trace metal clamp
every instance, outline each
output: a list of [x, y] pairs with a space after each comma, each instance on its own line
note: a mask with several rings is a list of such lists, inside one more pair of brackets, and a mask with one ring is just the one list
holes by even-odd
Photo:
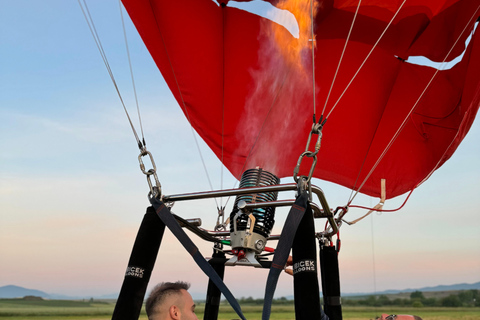
[[[138, 158], [140, 164], [140, 168], [141, 170], [146, 176], [150, 191], [149, 196], [151, 196], [154, 198], [160, 199], [161, 197], [161, 185], [158, 179], [158, 177], [156, 171], [156, 166], [152, 155], [150, 152], [143, 148], [140, 154]], [[148, 155], [149, 157], [153, 168], [146, 171], [145, 166], [143, 162], [142, 157], [147, 156]], [[155, 185], [153, 185], [151, 178], [151, 176], [153, 176], [155, 181]]]
[[[298, 175], [302, 161], [304, 157], [309, 157], [313, 158], [313, 162], [309, 172], [309, 174], [306, 178], [306, 182], [309, 183], [313, 175], [314, 170], [317, 162], [317, 155], [320, 149], [322, 136], [322, 124], [318, 123], [315, 123], [312, 125], [312, 129], [309, 135], [305, 150], [300, 156], [297, 162], [297, 164], [294, 170], [293, 176], [296, 183], [299, 179]], [[315, 145], [315, 151], [309, 151], [308, 149], [310, 145], [311, 139], [313, 134], [318, 134], [317, 141]]]

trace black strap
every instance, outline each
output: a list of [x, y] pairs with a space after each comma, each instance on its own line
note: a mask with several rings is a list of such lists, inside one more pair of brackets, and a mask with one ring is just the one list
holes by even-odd
[[305, 213], [298, 227], [292, 246], [293, 278], [294, 289], [295, 315], [295, 320], [327, 320], [329, 319], [322, 310], [320, 302], [320, 294], [317, 267], [317, 251], [313, 213], [309, 204]]
[[321, 273], [324, 302], [324, 310], [331, 320], [342, 320], [343, 318], [342, 314], [340, 284], [338, 258], [338, 253], [335, 247], [326, 246], [320, 245], [320, 255]]
[[[221, 292], [213, 282], [214, 281], [209, 280], [208, 285], [205, 305], [204, 314], [204, 319], [213, 320], [217, 320], [218, 318], [219, 307], [221, 302]], [[225, 264], [227, 260], [224, 252], [214, 249], [212, 257], [208, 262], [222, 279], [224, 278], [225, 268]]]
[[141, 310], [149, 280], [154, 266], [165, 229], [165, 225], [157, 216], [153, 208], [149, 207], [144, 217], [138, 232], [131, 254], [125, 276], [117, 302], [112, 316], [112, 320], [131, 320], [138, 319]]
[[307, 192], [302, 192], [297, 198], [294, 204], [290, 210], [283, 227], [281, 235], [277, 245], [268, 276], [266, 284], [264, 300], [264, 306], [262, 316], [262, 320], [267, 320], [270, 318], [271, 310], [271, 306], [274, 294], [278, 281], [279, 276], [286, 264], [298, 226], [304, 215], [308, 204], [308, 196]]
[[201, 269], [220, 290], [235, 311], [241, 319], [246, 320], [242, 312], [239, 304], [222, 280], [210, 264], [206, 260], [192, 241], [179, 225], [168, 208], [160, 201], [153, 198], [152, 197], [151, 202], [156, 212], [159, 217], [176, 237], [190, 254]]

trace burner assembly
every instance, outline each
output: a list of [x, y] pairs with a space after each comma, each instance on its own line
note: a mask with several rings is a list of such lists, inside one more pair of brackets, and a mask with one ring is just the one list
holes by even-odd
[[[252, 265], [257, 267], [261, 267], [255, 256], [263, 252], [268, 238], [274, 225], [275, 207], [261, 207], [261, 202], [272, 202], [277, 200], [278, 191], [237, 195], [235, 202], [234, 207], [230, 215], [230, 235], [232, 251], [235, 255], [227, 262], [227, 265]], [[240, 183], [240, 189], [252, 187], [262, 187], [276, 185], [280, 183], [280, 179], [271, 173], [260, 168], [256, 168], [245, 171], [242, 176]], [[260, 207], [251, 208], [247, 209], [247, 204], [258, 203]]]

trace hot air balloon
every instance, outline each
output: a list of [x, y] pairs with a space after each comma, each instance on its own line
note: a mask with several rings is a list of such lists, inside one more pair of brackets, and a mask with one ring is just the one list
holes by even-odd
[[[414, 188], [451, 156], [470, 126], [478, 109], [478, 52], [475, 36], [465, 45], [478, 17], [478, 3], [471, 1], [397, 1], [383, 5], [375, 1], [362, 1], [356, 16], [357, 1], [320, 1], [315, 3], [314, 33], [315, 41], [314, 55], [315, 93], [317, 120], [322, 114], [329, 120], [323, 132], [322, 151], [313, 176], [355, 189], [373, 169], [360, 192], [380, 197], [380, 179], [386, 179], [387, 198], [398, 196]], [[291, 176], [299, 155], [303, 152], [312, 121], [312, 64], [308, 47], [302, 47], [300, 41], [310, 37], [308, 33], [301, 39], [297, 39], [282, 26], [262, 17], [228, 6], [228, 1], [185, 1], [173, 3], [166, 1], [137, 2], [123, 1], [130, 16], [180, 106], [194, 128], [237, 179], [245, 170], [259, 165], [279, 177]], [[450, 62], [462, 54], [462, 59], [454, 67], [443, 71], [410, 62], [409, 57], [422, 56], [436, 62]], [[331, 85], [348, 36], [349, 40], [332, 89]], [[269, 1], [289, 11], [289, 1]], [[297, 12], [297, 20], [306, 19]], [[374, 166], [384, 151], [383, 159]]]
[[[272, 20], [230, 6], [232, 1], [190, 0], [178, 1], [156, 0], [122, 0], [129, 15], [188, 121], [230, 172], [241, 181], [239, 188], [179, 195], [162, 195], [155, 172], [142, 169], [149, 179], [152, 205], [141, 231], [150, 228], [162, 230], [150, 240], [139, 235], [128, 268], [147, 268], [144, 279], [127, 272], [114, 318], [121, 319], [132, 295], [128, 293], [138, 280], [141, 288], [135, 304], [143, 297], [165, 226], [170, 228], [210, 278], [206, 319], [215, 319], [221, 290], [228, 299], [232, 298], [221, 280], [226, 265], [247, 265], [271, 268], [266, 286], [265, 301], [271, 300], [279, 272], [286, 264], [289, 250], [292, 246], [296, 303], [313, 305], [309, 312], [296, 312], [297, 319], [324, 318], [319, 303], [314, 235], [328, 242], [338, 230], [350, 204], [332, 211], [321, 189], [311, 185], [311, 177], [330, 181], [367, 195], [380, 197], [382, 202], [414, 190], [451, 156], [467, 133], [480, 106], [480, 42], [476, 28], [480, 14], [480, 4], [474, 0], [335, 1], [331, 0], [309, 1], [268, 0], [271, 5], [292, 13], [298, 24], [298, 36]], [[212, 232], [197, 228], [196, 222], [172, 215], [167, 203], [216, 196], [236, 196], [234, 207], [226, 223], [218, 224]], [[340, 298], [336, 249], [326, 246], [320, 254], [323, 261], [321, 273], [326, 313], [331, 319], [341, 319]], [[275, 206], [292, 206], [276, 249], [266, 246], [273, 226]], [[209, 265], [189, 238], [185, 238], [181, 227], [186, 227], [217, 246]], [[328, 219], [329, 228], [316, 234], [312, 222], [314, 216]], [[298, 196], [295, 201], [277, 201], [277, 193], [296, 189]], [[294, 176], [295, 183], [281, 185], [279, 178]], [[146, 243], [152, 244], [150, 253], [138, 258]], [[231, 246], [232, 259], [225, 258], [223, 246]], [[265, 259], [262, 253], [269, 250], [276, 252], [272, 260]], [[262, 318], [268, 319], [270, 310], [267, 304]], [[142, 146], [140, 158], [150, 155]], [[320, 206], [314, 203], [313, 195], [318, 196]], [[420, 58], [429, 60], [427, 64], [418, 62]], [[232, 304], [242, 318], [239, 306]]]

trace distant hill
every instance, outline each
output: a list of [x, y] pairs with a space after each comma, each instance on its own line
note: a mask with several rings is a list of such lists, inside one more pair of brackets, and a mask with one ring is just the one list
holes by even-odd
[[52, 297], [48, 294], [44, 292], [39, 290], [29, 289], [13, 285], [9, 285], [1, 287], [0, 288], [0, 298], [20, 298], [26, 296], [36, 296], [44, 298], [50, 298]]
[[[6, 286], [0, 287], [0, 298], [21, 298], [25, 296], [37, 296], [48, 299], [71, 300], [88, 299], [92, 297], [95, 299], [117, 299], [118, 293], [99, 296], [69, 296], [43, 292], [39, 290], [29, 289], [13, 285], [8, 285]], [[480, 282], [471, 284], [467, 284], [441, 285], [433, 287], [426, 287], [413, 289], [393, 290], [388, 290], [380, 292], [371, 293], [342, 293], [342, 296], [347, 297], [362, 296], [376, 294], [374, 295], [406, 293], [417, 291], [428, 292], [470, 290], [475, 289], [480, 290]], [[192, 293], [192, 297], [196, 300], [200, 300], [205, 299], [205, 293]], [[293, 299], [293, 296], [288, 296], [287, 299]]]
[[[411, 288], [399, 290], [387, 290], [379, 292], [375, 292], [376, 295], [389, 294], [393, 294], [418, 291], [425, 292], [451, 291], [468, 290], [476, 289], [480, 291], [480, 282], [469, 284], [465, 283], [461, 284], [447, 285], [440, 285], [433, 287], [427, 287], [412, 289]], [[342, 293], [343, 296], [357, 296], [370, 295], [375, 293], [369, 293]]]

